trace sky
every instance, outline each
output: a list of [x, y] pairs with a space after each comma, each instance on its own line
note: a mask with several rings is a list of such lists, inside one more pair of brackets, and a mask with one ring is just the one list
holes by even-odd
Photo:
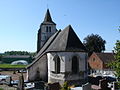
[[47, 8], [49, 8], [53, 21], [57, 24], [57, 30], [62, 29], [62, 30], [70, 24], [82, 42], [84, 38], [88, 35], [92, 34], [97, 34], [101, 36], [105, 41], [106, 39], [106, 52], [110, 52], [112, 51], [115, 44], [116, 40], [120, 40], [120, 34], [118, 31], [118, 27], [120, 24], [120, 0], [0, 0], [0, 53], [2, 53], [6, 51], [22, 51], [35, 52], [37, 49], [37, 33], [40, 25], [43, 21]]

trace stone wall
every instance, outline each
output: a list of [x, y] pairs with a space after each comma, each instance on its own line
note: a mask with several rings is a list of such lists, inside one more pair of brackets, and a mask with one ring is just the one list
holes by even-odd
[[[48, 41], [48, 38], [56, 32], [56, 26], [55, 25], [51, 25], [47, 24], [49, 25], [41, 25], [41, 34], [40, 32], [41, 36], [41, 41], [40, 39], [41, 43], [41, 46], [43, 46], [46, 41], [47, 39]], [[46, 27], [51, 27], [51, 32], [47, 31], [49, 32], [46, 32]]]
[[41, 60], [39, 60], [30, 67], [29, 66], [28, 73], [28, 79], [29, 81], [33, 81], [40, 80], [47, 81], [47, 60], [46, 55], [43, 56], [39, 59]]
[[[52, 53], [47, 53], [48, 63], [48, 82], [55, 82], [57, 81], [63, 83], [65, 81], [74, 81], [78, 80], [77, 81], [81, 79], [82, 80], [87, 78], [87, 53], [81, 52], [50, 52]], [[79, 70], [77, 74], [73, 74], [72, 71], [71, 66], [72, 68], [72, 57], [75, 56], [78, 58], [79, 62]], [[57, 54], [58, 55], [60, 59], [60, 64], [61, 62], [60, 67], [60, 73], [58, 74], [54, 73], [55, 71], [55, 63], [54, 58]]]

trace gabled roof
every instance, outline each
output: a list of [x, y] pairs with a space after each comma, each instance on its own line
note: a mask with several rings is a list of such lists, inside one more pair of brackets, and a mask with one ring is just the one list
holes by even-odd
[[108, 63], [112, 61], [115, 61], [115, 58], [113, 53], [96, 53], [96, 54], [104, 63]]
[[42, 24], [55, 24], [56, 25], [52, 20], [49, 10], [48, 8], [47, 11], [48, 12], [46, 12], [44, 20]]
[[116, 60], [115, 59], [115, 58], [113, 53], [92, 53], [95, 54], [103, 61], [103, 63], [107, 64], [105, 63], [109, 63]]
[[31, 64], [31, 65], [41, 58], [42, 56], [43, 55], [48, 52], [53, 52], [57, 51], [59, 52], [64, 51], [62, 52], [66, 51], [70, 51], [70, 52], [74, 51], [83, 52], [87, 52], [86, 49], [80, 40], [77, 36], [72, 27], [71, 26], [70, 24], [69, 26], [67, 26], [64, 30], [60, 31], [62, 30], [57, 31], [54, 35], [51, 36], [41, 49], [35, 57], [36, 60]]

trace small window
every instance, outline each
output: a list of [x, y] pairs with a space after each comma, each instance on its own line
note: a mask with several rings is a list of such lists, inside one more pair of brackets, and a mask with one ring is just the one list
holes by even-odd
[[79, 62], [76, 56], [75, 55], [72, 59], [72, 72], [76, 74], [77, 72], [78, 74], [79, 68]]
[[49, 27], [49, 32], [51, 32], [51, 27]]
[[93, 58], [93, 63], [95, 60], [95, 58]]
[[60, 73], [60, 60], [59, 56], [56, 56], [55, 59], [55, 73], [58, 74]]
[[48, 32], [48, 25], [46, 28], [46, 32]]

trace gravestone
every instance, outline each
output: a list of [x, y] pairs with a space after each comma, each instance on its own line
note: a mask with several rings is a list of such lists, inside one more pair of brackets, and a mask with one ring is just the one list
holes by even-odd
[[19, 75], [19, 79], [18, 86], [17, 90], [24, 90], [24, 80], [23, 73], [20, 77]]
[[44, 82], [42, 82], [39, 81], [34, 83], [35, 85], [35, 87], [33, 88], [37, 89], [44, 90], [45, 86]]

